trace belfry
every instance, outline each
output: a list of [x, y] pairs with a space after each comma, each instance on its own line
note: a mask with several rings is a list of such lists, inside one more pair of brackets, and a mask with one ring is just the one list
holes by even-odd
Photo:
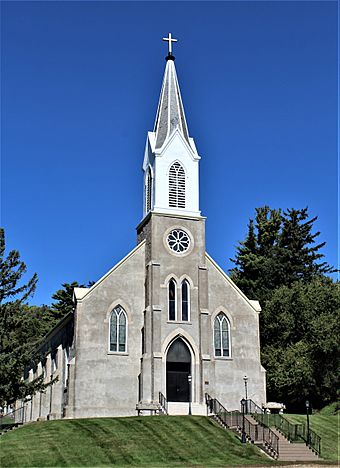
[[[47, 337], [45, 358], [36, 371], [60, 378], [43, 394], [34, 396], [30, 404], [31, 419], [44, 418], [69, 418], [136, 415], [162, 411], [166, 401], [169, 414], [188, 414], [188, 408], [194, 414], [205, 414], [205, 392], [218, 399], [229, 410], [239, 408], [239, 403], [244, 394], [244, 375], [248, 376], [248, 396], [260, 406], [266, 402], [265, 373], [260, 361], [259, 320], [260, 306], [258, 302], [247, 298], [206, 252], [205, 237], [205, 220], [199, 209], [199, 156], [193, 139], [189, 133], [172, 51], [172, 43], [177, 40], [168, 35], [169, 48], [154, 127], [147, 135], [143, 164], [144, 184], [142, 220], [137, 227], [137, 246], [90, 288], [74, 288], [75, 311], [64, 318]], [[33, 378], [34, 369], [28, 378]]]

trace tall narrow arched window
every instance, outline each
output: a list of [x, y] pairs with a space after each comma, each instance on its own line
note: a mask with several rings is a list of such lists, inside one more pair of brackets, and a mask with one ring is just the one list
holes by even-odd
[[230, 357], [230, 325], [228, 320], [225, 314], [219, 313], [215, 319], [214, 324], [214, 352], [215, 356]]
[[126, 352], [127, 325], [127, 321], [126, 314], [124, 310], [121, 306], [116, 306], [113, 310], [111, 314], [110, 321], [110, 351], [119, 352]]
[[184, 169], [179, 162], [175, 162], [170, 168], [169, 173], [169, 207], [185, 208], [185, 173]]
[[169, 280], [168, 289], [168, 302], [169, 320], [176, 320], [176, 283], [174, 279]]
[[150, 167], [149, 166], [146, 177], [145, 196], [146, 213], [147, 213], [151, 210], [152, 192], [152, 176]]
[[187, 321], [189, 320], [190, 310], [190, 289], [189, 284], [187, 280], [183, 280], [182, 282], [181, 289], [181, 305], [182, 321]]

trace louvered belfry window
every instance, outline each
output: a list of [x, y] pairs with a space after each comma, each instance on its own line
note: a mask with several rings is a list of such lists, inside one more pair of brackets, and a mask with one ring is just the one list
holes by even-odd
[[171, 167], [169, 173], [169, 206], [179, 208], [185, 208], [185, 173], [184, 169], [179, 162], [175, 162]]
[[150, 168], [149, 168], [147, 173], [146, 184], [146, 212], [148, 212], [151, 210], [151, 206], [152, 188], [152, 177]]

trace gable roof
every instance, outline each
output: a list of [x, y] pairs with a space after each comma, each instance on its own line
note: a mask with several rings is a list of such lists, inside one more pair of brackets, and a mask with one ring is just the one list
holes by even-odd
[[210, 256], [206, 251], [206, 257], [213, 265], [226, 281], [235, 291], [256, 313], [260, 313], [261, 309], [261, 307], [259, 301], [255, 300], [249, 300], [245, 294], [241, 291], [231, 279]]
[[146, 241], [144, 240], [143, 240], [121, 260], [116, 264], [104, 275], [92, 286], [89, 288], [74, 288], [73, 299], [75, 302], [83, 300], [88, 294], [89, 294], [101, 283], [113, 272], [121, 266], [131, 257], [139, 250], [144, 246]]

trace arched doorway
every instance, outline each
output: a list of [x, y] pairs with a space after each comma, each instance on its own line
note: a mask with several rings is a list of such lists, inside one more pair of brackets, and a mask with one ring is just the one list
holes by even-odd
[[177, 338], [171, 345], [167, 353], [166, 368], [167, 401], [176, 402], [188, 402], [190, 397], [190, 393], [188, 377], [191, 372], [191, 355], [187, 345], [185, 343], [181, 338]]

